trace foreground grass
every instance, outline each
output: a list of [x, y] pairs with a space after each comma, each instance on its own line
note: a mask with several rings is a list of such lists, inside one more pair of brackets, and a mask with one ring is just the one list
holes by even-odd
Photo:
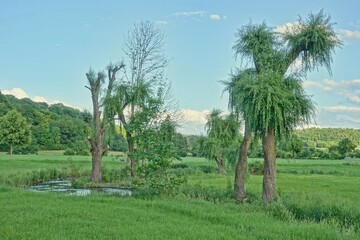
[[148, 200], [97, 195], [85, 197], [67, 196], [49, 193], [42, 194], [6, 187], [0, 187], [0, 201], [2, 206], [0, 210], [0, 239], [356, 239], [357, 235], [341, 233], [325, 224], [286, 222], [276, 219], [267, 213], [261, 208], [253, 207], [249, 205], [238, 205], [229, 203], [217, 204], [195, 200], [173, 199], [160, 199]]
[[[151, 200], [135, 198], [121, 198], [112, 196], [96, 195], [85, 197], [67, 196], [49, 193], [41, 194], [6, 186], [0, 186], [0, 239], [232, 239], [360, 239], [360, 208], [358, 202], [360, 198], [359, 184], [360, 168], [357, 161], [288, 160], [278, 160], [279, 173], [277, 178], [279, 201], [273, 205], [265, 206], [261, 204], [262, 177], [251, 175], [247, 180], [247, 189], [249, 193], [249, 202], [244, 204], [235, 204], [224, 192], [233, 187], [233, 172], [226, 175], [219, 175], [215, 173], [205, 174], [202, 170], [206, 168], [215, 169], [215, 163], [201, 158], [185, 158], [181, 163], [189, 166], [188, 176], [189, 182], [187, 187], [195, 189], [196, 195], [186, 194], [186, 188], [182, 195], [172, 198], [155, 198]], [[54, 155], [48, 153], [35, 156], [14, 156], [14, 160], [9, 160], [8, 156], [0, 155], [0, 178], [6, 179], [17, 174], [24, 174], [35, 170], [59, 168], [72, 164], [82, 169], [89, 170], [91, 165], [91, 157]], [[112, 156], [104, 158], [104, 167], [110, 169], [119, 169], [126, 164], [118, 157]]]

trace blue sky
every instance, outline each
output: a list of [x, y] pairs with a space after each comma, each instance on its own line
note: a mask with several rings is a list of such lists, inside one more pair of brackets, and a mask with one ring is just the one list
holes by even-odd
[[203, 131], [204, 113], [216, 107], [227, 109], [227, 95], [221, 97], [223, 86], [218, 82], [227, 79], [232, 68], [240, 66], [240, 61], [235, 61], [232, 49], [235, 39], [235, 30], [250, 22], [259, 23], [265, 21], [271, 27], [280, 27], [287, 23], [294, 23], [300, 15], [305, 18], [309, 12], [317, 12], [322, 9], [331, 15], [333, 21], [337, 23], [335, 28], [344, 43], [342, 49], [337, 49], [334, 58], [332, 77], [324, 69], [308, 74], [303, 83], [307, 93], [312, 95], [318, 110], [316, 124], [322, 127], [337, 127], [360, 128], [360, 28], [359, 1], [324, 0], [264, 1], [253, 0], [237, 1], [216, 0], [200, 1], [190, 0], [106, 1], [77, 0], [47, 1], [10, 1], [3, 0], [0, 9], [0, 90], [4, 93], [28, 97], [38, 101], [46, 101], [50, 103], [61, 102], [84, 109], [91, 110], [91, 101], [89, 92], [84, 86], [86, 82], [85, 72], [91, 67], [98, 70], [103, 69], [110, 61], [115, 62], [123, 59], [123, 39], [134, 23], [146, 20], [156, 23], [164, 32], [166, 37], [165, 54], [171, 60], [166, 75], [172, 83], [174, 95], [186, 119], [180, 131], [186, 133], [198, 133]]

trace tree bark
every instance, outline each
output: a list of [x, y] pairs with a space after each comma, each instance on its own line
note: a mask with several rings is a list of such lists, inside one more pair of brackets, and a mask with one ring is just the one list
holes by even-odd
[[226, 174], [226, 171], [224, 167], [223, 162], [221, 157], [217, 156], [215, 159], [216, 163], [217, 163], [218, 171], [219, 174]]
[[234, 191], [234, 195], [236, 200], [239, 201], [243, 201], [246, 199], [245, 182], [246, 171], [247, 163], [247, 158], [248, 149], [252, 140], [252, 136], [251, 133], [248, 128], [247, 124], [245, 122], [245, 130], [244, 137], [243, 141], [240, 146], [239, 159], [236, 166], [235, 170]]
[[86, 74], [89, 80], [90, 87], [86, 86], [90, 91], [92, 99], [93, 107], [93, 128], [95, 132], [95, 137], [89, 137], [88, 139], [91, 145], [92, 163], [91, 181], [96, 182], [100, 182], [102, 179], [102, 169], [101, 165], [103, 150], [102, 146], [103, 142], [104, 130], [102, 129], [100, 116], [101, 116], [99, 101], [99, 96], [101, 85], [101, 76], [97, 76], [97, 77], [94, 81], [90, 81], [90, 75]]
[[276, 195], [276, 145], [275, 130], [273, 129], [269, 129], [263, 136], [262, 140], [264, 156], [264, 168], [263, 187], [262, 198], [264, 203], [269, 203], [275, 200], [277, 196]]
[[136, 161], [133, 155], [134, 151], [134, 145], [131, 133], [127, 131], [126, 132], [126, 137], [128, 145], [128, 160], [130, 165], [131, 173], [131, 177], [136, 177], [137, 174], [136, 169]]
[[100, 182], [102, 179], [102, 166], [101, 162], [102, 158], [102, 153], [101, 155], [100, 149], [96, 149], [96, 150], [92, 152], [92, 165], [91, 180], [94, 182]]
[[102, 166], [101, 166], [103, 151], [103, 140], [102, 136], [103, 136], [100, 119], [101, 111], [100, 113], [98, 104], [94, 104], [94, 115], [95, 137], [95, 139], [91, 139], [91, 141], [89, 140], [91, 144], [92, 162], [92, 167], [91, 180], [94, 182], [100, 182], [102, 179]]

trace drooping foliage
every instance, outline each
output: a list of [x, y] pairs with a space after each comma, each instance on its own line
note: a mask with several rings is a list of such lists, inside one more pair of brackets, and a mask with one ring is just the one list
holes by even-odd
[[[330, 74], [330, 65], [335, 47], [342, 45], [333, 28], [333, 23], [330, 22], [331, 18], [322, 11], [317, 14], [310, 14], [307, 20], [299, 19], [298, 23], [292, 28], [281, 34], [275, 32], [264, 23], [260, 24], [250, 24], [239, 29], [236, 35], [237, 39], [234, 46], [235, 56], [239, 56], [250, 63], [250, 67], [231, 75], [229, 82], [225, 82], [226, 88], [229, 93], [229, 107], [242, 115], [245, 121], [245, 130], [252, 132], [257, 136], [262, 136], [264, 159], [263, 200], [267, 202], [273, 201], [276, 197], [276, 140], [290, 133], [297, 125], [309, 122], [314, 112], [314, 105], [310, 98], [305, 94], [298, 76], [289, 74], [287, 69], [297, 60], [301, 60], [302, 67], [300, 73], [304, 74], [321, 66], [326, 66]], [[237, 191], [236, 186], [239, 185], [236, 181], [244, 181], [243, 177], [237, 177], [245, 168], [250, 137], [249, 133], [247, 133], [248, 138], [242, 142], [239, 161], [239, 171], [236, 171], [235, 182], [235, 192]], [[242, 192], [245, 192], [242, 185]], [[244, 199], [244, 194], [240, 197]]]
[[215, 109], [207, 115], [207, 122], [205, 127], [207, 132], [206, 139], [203, 144], [203, 148], [204, 154], [207, 158], [215, 160], [218, 166], [218, 172], [223, 173], [225, 172], [223, 160], [230, 155], [229, 151], [234, 149], [229, 149], [235, 141], [236, 142], [239, 136], [239, 122], [234, 114], [230, 114], [226, 116], [222, 116], [222, 111], [218, 109]]
[[334, 27], [335, 23], [331, 22], [331, 17], [322, 10], [318, 14], [310, 13], [307, 19], [303, 19], [300, 17], [297, 22], [292, 28], [288, 28], [286, 32], [280, 35], [288, 48], [287, 65], [284, 66], [287, 67], [297, 58], [301, 59], [302, 65], [303, 73], [317, 69], [320, 67], [325, 66], [331, 75], [331, 65], [336, 47], [340, 47], [342, 43], [340, 41], [333, 27]]

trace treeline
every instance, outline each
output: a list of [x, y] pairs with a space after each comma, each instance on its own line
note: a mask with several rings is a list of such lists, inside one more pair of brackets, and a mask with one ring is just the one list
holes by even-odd
[[309, 128], [302, 130], [297, 130], [296, 135], [300, 137], [303, 141], [307, 143], [307, 146], [312, 147], [325, 148], [329, 148], [338, 144], [342, 139], [349, 138], [353, 142], [358, 145], [360, 144], [360, 131], [356, 129], [333, 128]]
[[[90, 147], [87, 138], [91, 133], [91, 128], [92, 115], [87, 111], [81, 111], [64, 105], [60, 103], [50, 105], [43, 102], [41, 103], [35, 102], [28, 98], [18, 99], [11, 95], [4, 95], [0, 93], [0, 117], [2, 117], [9, 111], [15, 109], [23, 115], [31, 126], [31, 143], [25, 146], [15, 146], [14, 151], [15, 154], [28, 154], [36, 153], [41, 150], [66, 150], [66, 154], [89, 155]], [[307, 128], [309, 129], [296, 130], [293, 136], [283, 141], [278, 142], [277, 147], [278, 151], [277, 156], [281, 158], [307, 158], [340, 159], [346, 157], [360, 157], [360, 154], [357, 148], [360, 144], [360, 130], [354, 129], [330, 128]], [[204, 148], [205, 136], [185, 135], [177, 132], [172, 140], [176, 150], [181, 157], [192, 156], [202, 157], [206, 155]], [[111, 151], [127, 152], [127, 143], [123, 133], [118, 126], [114, 128], [108, 140]], [[249, 157], [262, 157], [262, 150], [260, 141], [254, 141], [250, 148]], [[228, 158], [236, 158], [238, 149], [232, 145], [232, 150]], [[8, 151], [8, 146], [1, 144], [0, 151]], [[347, 145], [344, 147], [338, 145], [341, 141]], [[233, 163], [237, 159], [229, 159]]]
[[[330, 128], [307, 128], [309, 129], [297, 130], [289, 137], [282, 140], [277, 143], [277, 157], [282, 158], [293, 158], [316, 159], [343, 159], [347, 157], [352, 158], [360, 158], [360, 130], [354, 129]], [[250, 157], [262, 157], [262, 151], [260, 142], [255, 141], [252, 145], [249, 153]]]
[[[91, 134], [90, 127], [92, 116], [88, 111], [83, 111], [65, 106], [61, 103], [49, 105], [43, 102], [39, 103], [27, 98], [19, 99], [11, 95], [4, 95], [0, 93], [0, 118], [4, 116], [8, 112], [12, 110], [16, 110], [27, 119], [27, 123], [31, 125], [31, 140], [30, 144], [23, 146], [14, 146], [14, 154], [27, 154], [36, 153], [40, 150], [66, 150], [67, 154], [89, 155], [89, 151], [90, 147], [87, 138]], [[114, 132], [112, 135], [110, 150], [126, 151], [126, 142], [123, 136], [118, 132]], [[0, 146], [0, 151], [9, 151], [5, 143]]]

